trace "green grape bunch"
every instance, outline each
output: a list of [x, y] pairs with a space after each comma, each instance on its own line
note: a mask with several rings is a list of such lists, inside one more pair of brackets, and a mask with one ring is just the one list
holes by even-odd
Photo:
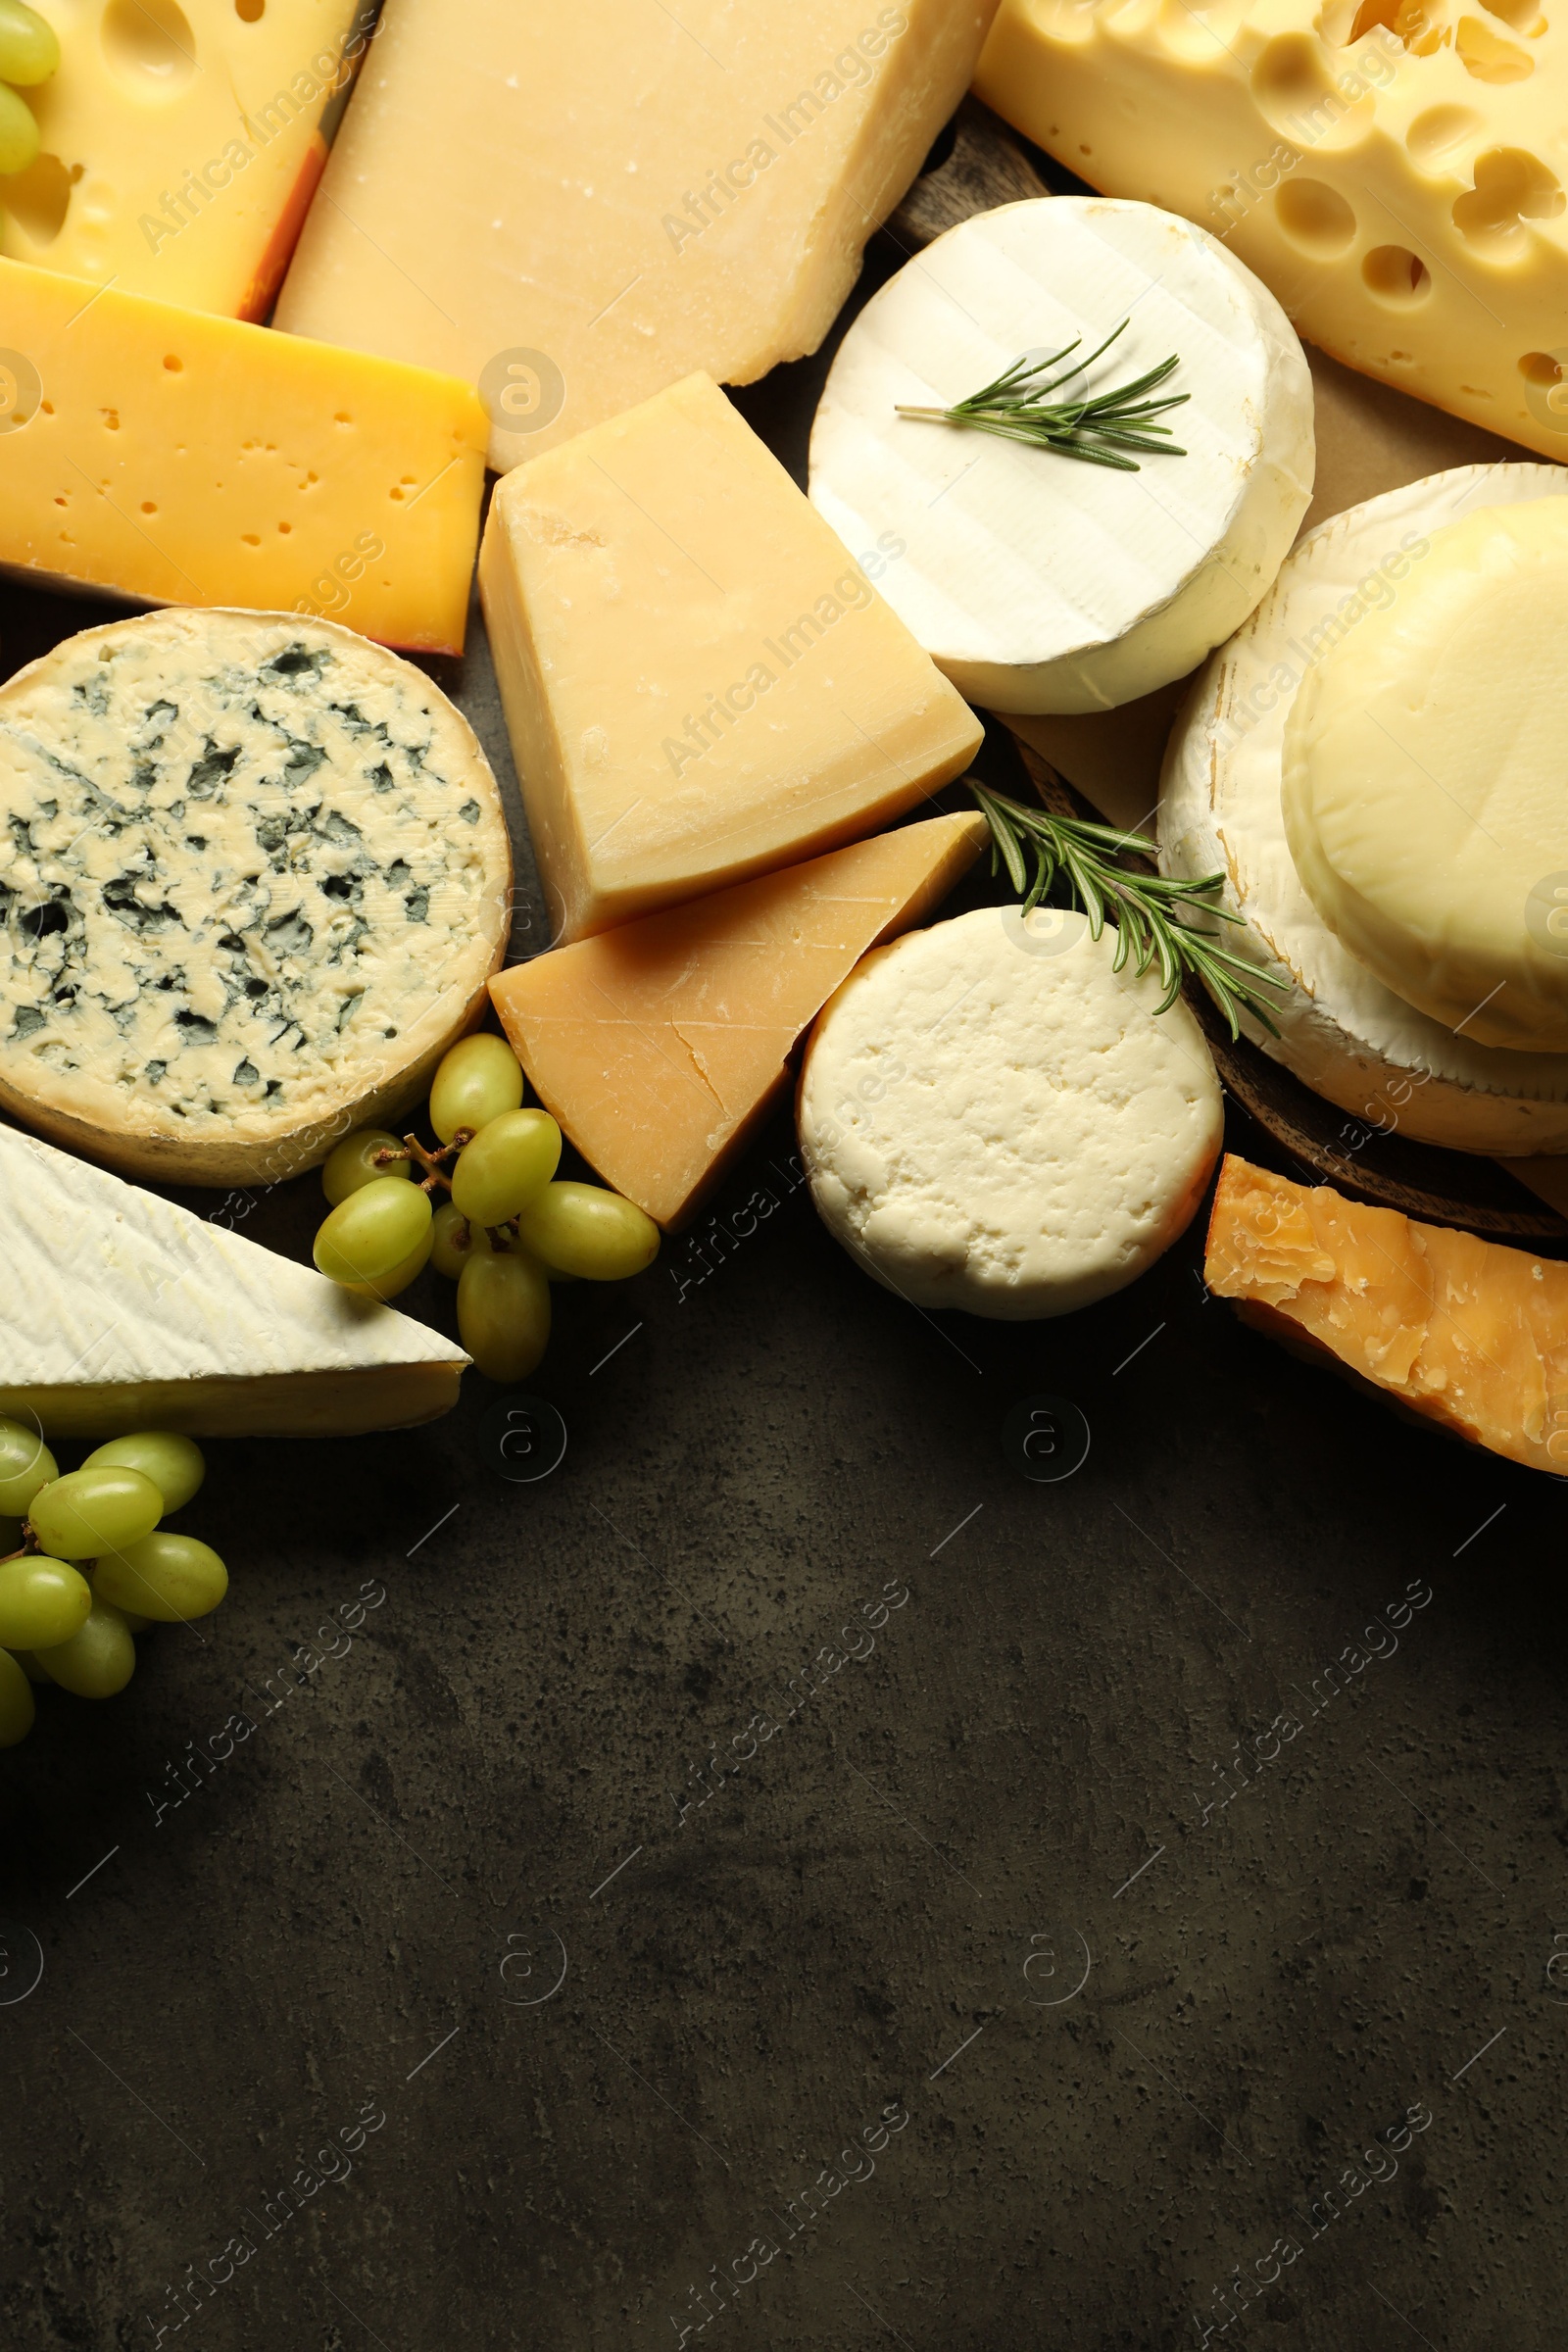
[[60, 67], [60, 43], [52, 26], [24, 0], [0, 0], [0, 176], [12, 176], [27, 170], [40, 154], [40, 134], [35, 117], [20, 90], [38, 86], [53, 76]]

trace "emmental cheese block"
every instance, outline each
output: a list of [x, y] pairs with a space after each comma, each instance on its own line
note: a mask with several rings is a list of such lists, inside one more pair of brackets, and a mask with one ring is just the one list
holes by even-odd
[[480, 560], [480, 589], [529, 826], [558, 939], [569, 941], [841, 844], [900, 814], [965, 768], [983, 739], [980, 724], [872, 587], [865, 572], [710, 379], [698, 374], [505, 478], [493, 500]]
[[668, 1229], [688, 1221], [785, 1087], [787, 1056], [821, 1007], [867, 950], [931, 912], [978, 855], [987, 831], [977, 812], [932, 818], [541, 956], [492, 981], [492, 1000], [531, 1084], [572, 1142], [605, 1179]]
[[485, 391], [494, 422], [492, 462], [501, 470], [701, 369], [728, 382], [748, 382], [818, 346], [854, 283], [866, 241], [899, 200], [966, 86], [997, 0], [800, 0], [761, 9], [746, 0], [649, 0], [604, 9], [488, 0], [387, 0], [371, 58], [351, 104], [279, 302], [279, 326], [462, 373]]
[[0, 1127], [0, 1239], [7, 1274], [0, 1292], [0, 1414], [40, 1423], [45, 1436], [100, 1439], [153, 1426], [200, 1436], [341, 1436], [424, 1422], [453, 1407], [466, 1357], [455, 1344], [387, 1306], [362, 1301], [326, 1279], [206, 1220], [6, 1127]]
[[473, 391], [451, 378], [107, 288], [96, 293], [53, 271], [0, 259], [0, 564], [149, 602], [241, 607], [327, 615], [401, 650], [455, 654], [463, 647], [484, 472], [485, 418]]
[[1207, 1239], [1206, 1279], [1211, 1292], [1234, 1301], [1245, 1318], [1288, 1344], [1328, 1358], [1380, 1393], [1475, 1445], [1558, 1477], [1568, 1475], [1568, 1266], [1458, 1231], [1418, 1223], [1396, 1211], [1351, 1201], [1327, 1187], [1307, 1188], [1229, 1155], [1222, 1169]]

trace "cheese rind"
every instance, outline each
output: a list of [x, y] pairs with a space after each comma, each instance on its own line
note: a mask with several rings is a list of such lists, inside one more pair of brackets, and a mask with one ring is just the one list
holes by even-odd
[[530, 831], [558, 938], [569, 941], [833, 847], [889, 821], [963, 770], [983, 738], [979, 724], [768, 450], [710, 378], [697, 375], [509, 475], [495, 492], [481, 552], [480, 589]]
[[107, 1438], [151, 1425], [196, 1435], [337, 1436], [426, 1421], [452, 1408], [466, 1359], [460, 1347], [389, 1307], [361, 1301], [332, 1282], [235, 1234], [7, 1127], [0, 1127], [0, 1223], [7, 1272], [0, 1294], [0, 1414], [40, 1421], [45, 1437]]
[[534, 958], [491, 982], [492, 1001], [534, 1089], [580, 1152], [609, 1183], [668, 1228], [686, 1223], [740, 1152], [784, 1087], [788, 1054], [822, 1005], [869, 947], [929, 913], [978, 855], [987, 833], [983, 817], [974, 812], [930, 819]]

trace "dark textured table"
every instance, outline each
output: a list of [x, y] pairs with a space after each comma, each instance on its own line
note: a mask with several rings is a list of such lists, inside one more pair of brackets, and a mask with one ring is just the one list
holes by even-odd
[[[5, 2352], [553, 2352], [591, 2346], [918, 2347], [918, 2352], [1236, 2343], [1322, 2352], [1557, 2352], [1566, 2260], [1554, 2209], [1568, 2002], [1562, 1498], [1554, 1484], [1409, 1426], [1244, 1330], [1201, 1288], [1200, 1228], [1132, 1291], [1068, 1321], [1011, 1328], [914, 1313], [860, 1275], [815, 1222], [782, 1113], [696, 1233], [631, 1287], [561, 1292], [556, 1343], [533, 1383], [568, 1432], [560, 1465], [498, 1450], [486, 1383], [432, 1428], [345, 1444], [219, 1444], [192, 1521], [231, 1561], [232, 1594], [214, 1619], [150, 1637], [128, 1692], [101, 1707], [43, 1692], [34, 1737], [0, 1760], [7, 1860], [0, 2035], [5, 2065]], [[798, 472], [824, 356], [736, 397]], [[302, 1259], [321, 1207], [315, 1179], [227, 1203], [242, 1231]], [[106, 610], [6, 590], [0, 604], [7, 670]], [[433, 665], [472, 715], [517, 809], [481, 630], [465, 665]], [[451, 1330], [453, 1293], [428, 1274], [399, 1304]], [[1037, 1419], [1028, 1478], [1003, 1428], [1023, 1404]], [[523, 895], [517, 952], [544, 944], [538, 894]]]

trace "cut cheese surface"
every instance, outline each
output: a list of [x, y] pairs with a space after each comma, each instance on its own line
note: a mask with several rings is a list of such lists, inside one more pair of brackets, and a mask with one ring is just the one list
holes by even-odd
[[[1186, 674], [1251, 611], [1275, 575], [1310, 500], [1314, 466], [1311, 382], [1298, 340], [1275, 298], [1212, 237], [1146, 205], [1062, 196], [1005, 206], [963, 221], [904, 268], [862, 310], [840, 346], [816, 416], [810, 447], [811, 500], [852, 549], [898, 540], [881, 591], [940, 666], [970, 699], [1006, 712], [1083, 711], [1123, 704]], [[999, 378], [1026, 353], [1041, 360], [1077, 342], [1084, 361], [1125, 320], [1125, 330], [1084, 376], [1054, 368], [1059, 401], [1117, 388], [1177, 357], [1177, 369], [1149, 396], [1185, 402], [1156, 419], [1184, 455], [1136, 454], [1137, 472], [1073, 460], [1034, 446], [898, 413], [901, 407], [947, 409]]]
[[637, 0], [612, 11], [492, 0], [390, 0], [278, 303], [280, 327], [459, 373], [485, 391], [495, 426], [491, 462], [501, 469], [633, 405], [696, 369], [741, 383], [817, 348], [856, 279], [866, 241], [899, 200], [966, 86], [997, 0], [805, 0], [761, 10], [745, 0]]
[[39, 126], [43, 152], [27, 172], [0, 180], [0, 250], [16, 259], [193, 309], [257, 320], [269, 310], [326, 158], [320, 119], [365, 44], [352, 41], [357, 0], [184, 0], [181, 7], [122, 0], [85, 8], [76, 0], [35, 0], [61, 41], [59, 72], [27, 95]]
[[388, 1307], [360, 1300], [324, 1278], [202, 1218], [9, 1128], [0, 1127], [0, 1225], [7, 1274], [0, 1292], [0, 1414], [40, 1421], [45, 1436], [104, 1438], [152, 1425], [202, 1435], [337, 1436], [426, 1421], [452, 1408], [466, 1358], [456, 1344]]
[[462, 652], [484, 472], [485, 418], [472, 390], [450, 378], [106, 288], [97, 294], [53, 271], [0, 259], [0, 564], [155, 602], [329, 614], [366, 635], [410, 651]]
[[558, 936], [568, 941], [835, 846], [885, 823], [959, 773], [979, 747], [982, 729], [835, 535], [716, 385], [699, 374], [507, 476], [493, 499], [480, 561], [481, 594], [534, 848]]
[[1558, 461], [1567, 455], [1568, 217], [1562, 124], [1568, 114], [1568, 22], [1528, 0], [1491, 10], [1467, 0], [1355, 1], [1234, 0], [1200, 11], [1176, 0], [1004, 0], [977, 72], [976, 92], [1005, 119], [1105, 193], [1160, 204], [1207, 227], [1274, 290], [1303, 335], [1348, 364]]
[[1350, 1201], [1328, 1187], [1307, 1188], [1230, 1155], [1224, 1163], [1210, 1222], [1205, 1271], [1208, 1287], [1275, 1336], [1307, 1343], [1395, 1399], [1469, 1441], [1515, 1461], [1560, 1476], [1568, 1474], [1568, 1266], [1458, 1231], [1415, 1222], [1396, 1211]]
[[730, 1163], [785, 1085], [787, 1055], [820, 1008], [869, 947], [927, 914], [974, 860], [987, 833], [979, 813], [929, 819], [535, 958], [491, 982], [491, 998], [534, 1090], [601, 1176], [667, 1228], [684, 1223]]

